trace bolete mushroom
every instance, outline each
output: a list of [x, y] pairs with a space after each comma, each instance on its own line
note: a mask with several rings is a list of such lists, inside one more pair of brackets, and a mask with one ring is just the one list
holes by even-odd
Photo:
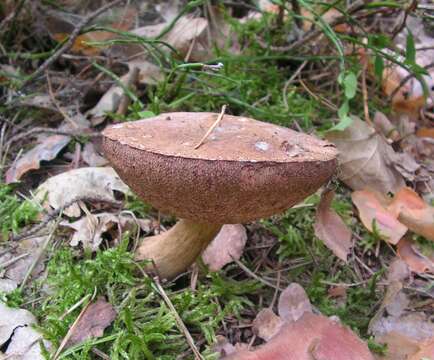
[[119, 175], [132, 189], [141, 198], [163, 212], [175, 215], [182, 219], [169, 231], [143, 239], [135, 253], [137, 260], [152, 259], [161, 277], [171, 278], [184, 271], [190, 266], [219, 231], [223, 224], [248, 222], [280, 213], [312, 194], [334, 174], [337, 162], [337, 151], [332, 144], [284, 127], [262, 122], [245, 117], [226, 115], [200, 147], [196, 148], [199, 141], [216, 120], [218, 114], [178, 112], [164, 114], [143, 120], [113, 125], [103, 131], [103, 147], [105, 154]]

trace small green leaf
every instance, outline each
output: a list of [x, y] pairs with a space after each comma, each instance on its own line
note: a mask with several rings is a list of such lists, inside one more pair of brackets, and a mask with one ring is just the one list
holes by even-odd
[[352, 72], [350, 72], [345, 76], [344, 81], [345, 96], [347, 99], [351, 99], [355, 96], [357, 89], [357, 79], [356, 75]]
[[382, 79], [384, 68], [384, 62], [383, 58], [379, 55], [378, 54], [375, 58], [374, 65], [374, 70], [375, 74], [379, 81], [383, 80]]
[[348, 115], [349, 109], [349, 105], [348, 101], [345, 101], [341, 106], [338, 111], [338, 115], [339, 119], [343, 119]]
[[414, 38], [410, 30], [408, 33], [406, 41], [406, 62], [411, 64], [415, 64], [416, 56], [416, 52]]
[[136, 114], [142, 119], [151, 118], [149, 117], [153, 117], [156, 115], [151, 111], [141, 111]]
[[351, 117], [347, 115], [344, 118], [339, 121], [339, 123], [332, 127], [329, 131], [342, 131], [346, 129], [347, 127], [351, 125], [353, 121]]

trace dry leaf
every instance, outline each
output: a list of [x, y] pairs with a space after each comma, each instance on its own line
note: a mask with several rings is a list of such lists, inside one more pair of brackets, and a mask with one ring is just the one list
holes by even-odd
[[253, 351], [243, 350], [224, 358], [226, 360], [309, 360], [315, 359], [322, 360], [374, 360], [365, 343], [358, 338], [350, 329], [326, 317], [309, 313], [305, 313], [298, 321], [284, 324], [279, 333], [272, 338], [268, 343], [259, 347]]
[[[31, 325], [36, 324], [36, 319], [29, 311], [22, 309], [10, 308], [1, 302], [0, 303], [0, 346], [2, 350], [0, 352], [0, 359], [3, 351], [7, 358], [13, 360], [41, 360], [45, 359], [40, 349], [39, 340], [43, 340], [41, 334], [31, 327]], [[44, 344], [46, 348], [50, 348], [50, 344], [44, 340]]]
[[434, 359], [434, 337], [429, 341], [423, 342], [419, 344], [419, 347], [421, 349], [408, 360], [429, 360]]
[[314, 227], [316, 236], [325, 243], [326, 246], [339, 258], [346, 262], [348, 253], [349, 253], [351, 246], [351, 232], [350, 230], [339, 216], [330, 206], [334, 196], [334, 191], [326, 190], [322, 193], [320, 202], [317, 209]]
[[396, 193], [399, 189], [405, 185], [403, 177], [396, 168], [396, 163], [399, 162], [397, 155], [389, 144], [385, 141], [383, 137], [357, 117], [353, 117], [353, 123], [343, 131], [332, 131], [327, 134], [326, 138], [337, 146], [339, 153], [338, 159], [340, 166], [339, 178], [353, 190], [360, 190], [366, 188], [372, 189], [384, 194], [389, 192]]
[[86, 143], [81, 154], [82, 154], [83, 161], [92, 167], [97, 167], [107, 165], [108, 161], [96, 151], [94, 144], [90, 142]]
[[70, 336], [65, 346], [67, 348], [83, 342], [88, 339], [102, 336], [105, 328], [109, 326], [118, 315], [112, 305], [106, 302], [103, 298], [99, 298], [96, 302], [89, 305], [84, 312], [74, 328], [73, 328]]
[[398, 258], [395, 258], [390, 265], [388, 270], [387, 281], [390, 283], [394, 281], [398, 281], [402, 282], [410, 276], [410, 272], [408, 267], [406, 263], [402, 260]]
[[202, 254], [202, 258], [205, 264], [207, 264], [211, 271], [217, 271], [227, 264], [232, 262], [234, 259], [238, 260], [241, 256], [247, 240], [247, 235], [245, 227], [239, 223], [234, 225], [224, 225], [218, 234], [208, 246]]
[[410, 270], [416, 273], [434, 272], [434, 263], [432, 260], [420, 253], [412, 242], [412, 241], [404, 237], [397, 245], [397, 252], [399, 257], [409, 266]]
[[[47, 180], [36, 189], [36, 199], [49, 205], [54, 209], [58, 209], [74, 201], [72, 200], [89, 198], [94, 199], [99, 199], [107, 201], [115, 201], [113, 190], [125, 193], [129, 191], [128, 186], [124, 184], [114, 170], [110, 167], [89, 167], [71, 170], [52, 177]], [[64, 214], [71, 217], [79, 217], [81, 213], [79, 205], [75, 203], [64, 209]]]
[[298, 320], [306, 312], [312, 313], [312, 308], [308, 297], [304, 289], [299, 284], [295, 283], [291, 283], [281, 294], [279, 299], [278, 306], [278, 312], [281, 319], [286, 322], [293, 322]]
[[48, 161], [53, 160], [64, 147], [69, 143], [71, 139], [69, 136], [58, 135], [54, 135], [46, 138], [39, 144], [29, 151], [27, 152], [12, 165], [8, 170], [5, 177], [6, 183], [16, 182], [26, 173], [31, 170], [40, 169], [40, 161]]
[[396, 194], [388, 208], [388, 209], [399, 221], [405, 225], [411, 230], [416, 233], [423, 236], [428, 239], [434, 241], [434, 207], [428, 205], [418, 194], [408, 187], [404, 187]]
[[269, 340], [277, 334], [284, 323], [281, 318], [274, 313], [271, 309], [265, 308], [260, 311], [253, 322], [253, 330], [256, 335], [267, 342]]
[[405, 234], [407, 231], [407, 227], [400, 223], [383, 205], [380, 201], [380, 195], [368, 190], [362, 190], [360, 191], [354, 191], [351, 196], [354, 203], [358, 210], [360, 219], [364, 225], [369, 231], [373, 232], [373, 225], [374, 221], [380, 236], [385, 240], [392, 244], [396, 245]]
[[150, 231], [150, 224], [146, 224], [146, 221], [141, 219], [136, 220], [131, 216], [126, 214], [116, 215], [108, 213], [101, 213], [96, 215], [90, 214], [73, 223], [65, 221], [60, 223], [60, 225], [74, 229], [75, 231], [70, 242], [70, 246], [78, 246], [80, 243], [85, 248], [95, 251], [98, 249], [102, 241], [102, 235], [109, 230], [115, 225], [117, 225], [120, 233], [124, 230], [128, 229], [135, 225], [140, 226], [145, 231]]

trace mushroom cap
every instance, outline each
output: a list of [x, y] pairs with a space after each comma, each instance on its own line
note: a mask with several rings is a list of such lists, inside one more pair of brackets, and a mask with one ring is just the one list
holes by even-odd
[[332, 144], [287, 128], [243, 117], [226, 115], [199, 148], [194, 148], [217, 118], [218, 114], [178, 112], [161, 114], [155, 117], [134, 122], [116, 124], [105, 129], [103, 133], [103, 147], [106, 155], [121, 178], [145, 201], [164, 212], [183, 218], [208, 223], [234, 223], [247, 222], [279, 213], [299, 202], [314, 192], [334, 174], [337, 163], [337, 151]]

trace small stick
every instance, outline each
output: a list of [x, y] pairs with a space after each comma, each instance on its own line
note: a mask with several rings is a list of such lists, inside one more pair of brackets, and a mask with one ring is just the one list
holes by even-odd
[[370, 117], [369, 112], [368, 99], [368, 95], [366, 79], [367, 65], [368, 65], [367, 60], [364, 60], [364, 62], [362, 70], [362, 93], [363, 97], [364, 111], [365, 121], [373, 128], [373, 124]]
[[199, 142], [194, 148], [195, 150], [199, 148], [215, 128], [220, 123], [224, 116], [226, 109], [226, 105], [227, 104], [223, 105], [220, 113], [216, 120], [208, 130], [201, 140]]
[[167, 306], [168, 306], [174, 317], [179, 329], [181, 330], [185, 337], [189, 345], [195, 356], [196, 360], [204, 360], [204, 359], [197, 348], [191, 335], [188, 330], [174, 306], [170, 299], [165, 292], [158, 279], [159, 278], [154, 278], [154, 282], [159, 292]]
[[[25, 253], [23, 254], [22, 254], [6, 261], [0, 264], [0, 269], [6, 268], [7, 267], [13, 264], [17, 261], [23, 258], [28, 256], [29, 254], [30, 253]], [[9, 252], [9, 249], [8, 250]]]
[[[139, 78], [140, 71], [138, 67], [133, 67], [133, 69], [129, 72], [125, 85], [128, 88], [134, 91]], [[120, 115], [125, 115], [128, 109], [129, 103], [130, 105], [131, 100], [127, 93], [124, 92], [121, 99], [117, 110], [117, 114]]]

